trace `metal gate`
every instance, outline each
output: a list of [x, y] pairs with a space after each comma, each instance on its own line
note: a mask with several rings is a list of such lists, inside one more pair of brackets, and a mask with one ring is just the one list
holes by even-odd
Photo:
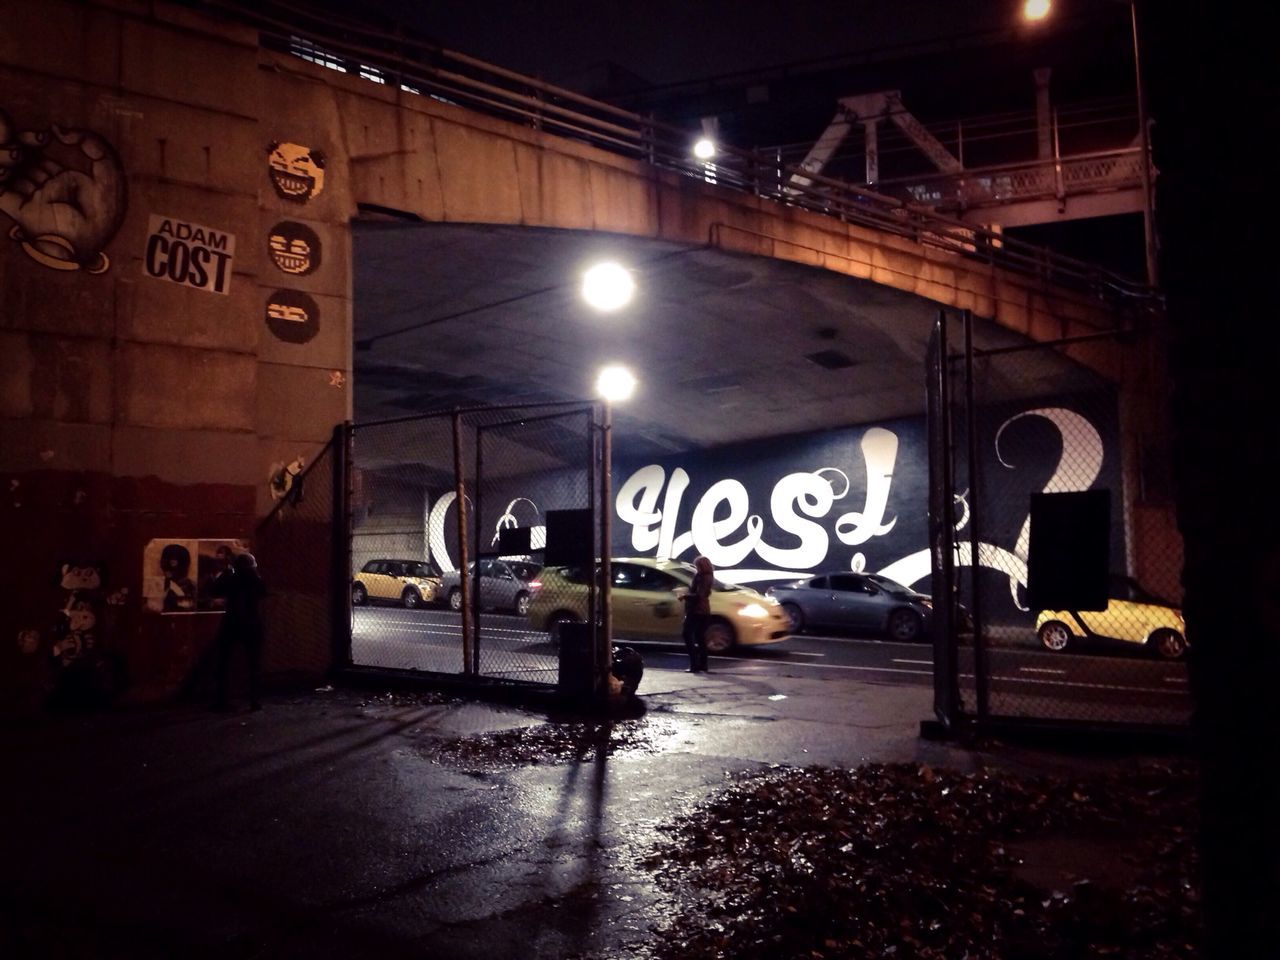
[[[930, 346], [927, 367], [930, 452], [930, 528], [934, 609], [935, 710], [944, 727], [969, 719], [982, 724], [1042, 724], [1161, 729], [1186, 727], [1191, 713], [1181, 601], [1182, 542], [1176, 528], [1167, 464], [1168, 415], [1159, 344], [1151, 329], [1106, 332], [1059, 341], [1032, 343], [1004, 334], [976, 347], [973, 317], [939, 314]], [[1047, 504], [1042, 495], [1084, 491], [1105, 492], [1100, 501], [1110, 504], [1101, 547], [1107, 552], [1106, 598], [1089, 609], [1035, 609], [1028, 588], [1032, 503]], [[1051, 541], [1040, 526], [1041, 554]]]
[[465, 409], [355, 425], [351, 430], [350, 567], [351, 625], [348, 662], [353, 666], [465, 676], [518, 683], [556, 684], [560, 659], [547, 614], [572, 610], [576, 618], [593, 625], [599, 617], [594, 582], [573, 583], [560, 576], [544, 586], [541, 574], [546, 552], [548, 523], [570, 515], [590, 526], [590, 549], [598, 550], [601, 444], [598, 409], [592, 404], [582, 402]]

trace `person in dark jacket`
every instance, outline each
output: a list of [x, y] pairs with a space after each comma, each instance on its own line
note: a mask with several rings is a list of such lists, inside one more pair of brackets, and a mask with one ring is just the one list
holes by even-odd
[[708, 656], [705, 644], [705, 632], [710, 619], [710, 597], [714, 581], [714, 571], [711, 561], [706, 556], [698, 556], [694, 562], [696, 573], [684, 598], [685, 612], [682, 627], [682, 635], [690, 660], [689, 672], [708, 672]]
[[237, 646], [244, 647], [248, 668], [250, 709], [261, 710], [259, 684], [264, 631], [260, 608], [267, 589], [257, 570], [256, 558], [248, 552], [236, 556], [231, 565], [218, 576], [213, 585], [213, 594], [225, 600], [225, 610], [218, 628], [216, 640], [217, 668], [217, 692], [214, 708], [221, 710], [229, 709], [230, 678], [233, 655]]

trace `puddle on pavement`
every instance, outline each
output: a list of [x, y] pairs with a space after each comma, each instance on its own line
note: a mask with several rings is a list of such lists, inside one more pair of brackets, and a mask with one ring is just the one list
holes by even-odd
[[493, 768], [511, 768], [528, 765], [592, 762], [602, 758], [655, 755], [668, 748], [675, 740], [682, 725], [670, 718], [645, 718], [635, 720], [564, 722], [547, 723], [473, 736], [448, 739], [436, 738], [420, 745], [419, 750], [431, 758], [459, 765]]

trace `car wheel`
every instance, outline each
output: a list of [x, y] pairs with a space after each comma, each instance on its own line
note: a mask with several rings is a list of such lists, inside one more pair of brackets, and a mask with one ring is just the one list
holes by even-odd
[[352, 586], [351, 596], [353, 604], [358, 606], [366, 603], [368, 598], [366, 588], [361, 584], [357, 583]]
[[421, 597], [417, 590], [410, 588], [406, 588], [402, 595], [401, 600], [404, 607], [410, 609], [420, 606], [421, 602]]
[[462, 611], [462, 593], [460, 588], [453, 588], [448, 595], [448, 605], [452, 611]]
[[736, 637], [732, 626], [726, 621], [718, 619], [711, 622], [706, 628], [703, 636], [705, 648], [709, 654], [722, 654], [730, 650], [736, 644]]
[[1187, 645], [1184, 637], [1178, 631], [1164, 627], [1153, 632], [1148, 641], [1148, 645], [1160, 658], [1172, 660], [1180, 658], [1185, 652]]
[[887, 633], [890, 639], [901, 642], [913, 642], [919, 638], [922, 632], [922, 623], [918, 615], [912, 611], [904, 609], [892, 611], [887, 622]]
[[530, 595], [524, 591], [516, 595], [514, 608], [517, 615], [522, 616], [527, 616], [530, 608]]
[[803, 612], [799, 606], [793, 603], [782, 603], [782, 610], [787, 618], [790, 632], [798, 634], [802, 632], [804, 628], [805, 620]]
[[1063, 623], [1056, 621], [1049, 621], [1042, 625], [1038, 632], [1038, 636], [1041, 644], [1046, 650], [1053, 652], [1064, 652], [1071, 643], [1072, 635], [1068, 627]]
[[560, 643], [561, 635], [561, 627], [566, 624], [574, 624], [582, 622], [579, 618], [572, 614], [563, 611], [553, 614], [548, 621], [547, 628], [551, 641], [557, 645]]

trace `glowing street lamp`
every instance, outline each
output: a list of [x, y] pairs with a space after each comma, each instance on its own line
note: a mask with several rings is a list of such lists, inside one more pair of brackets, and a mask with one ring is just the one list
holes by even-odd
[[604, 399], [612, 403], [625, 401], [633, 395], [637, 382], [633, 374], [625, 367], [618, 365], [611, 365], [601, 369], [596, 380], [596, 392]]
[[698, 160], [705, 161], [709, 161], [715, 157], [717, 151], [714, 141], [706, 137], [702, 137], [693, 145], [693, 154]]
[[618, 263], [611, 261], [605, 261], [592, 266], [584, 273], [581, 290], [582, 295], [588, 304], [603, 312], [614, 312], [629, 303], [634, 294], [635, 286], [634, 279], [629, 271]]
[[1050, 0], [1025, 0], [1023, 7], [1023, 18], [1031, 22], [1042, 20], [1049, 14], [1051, 6]]

